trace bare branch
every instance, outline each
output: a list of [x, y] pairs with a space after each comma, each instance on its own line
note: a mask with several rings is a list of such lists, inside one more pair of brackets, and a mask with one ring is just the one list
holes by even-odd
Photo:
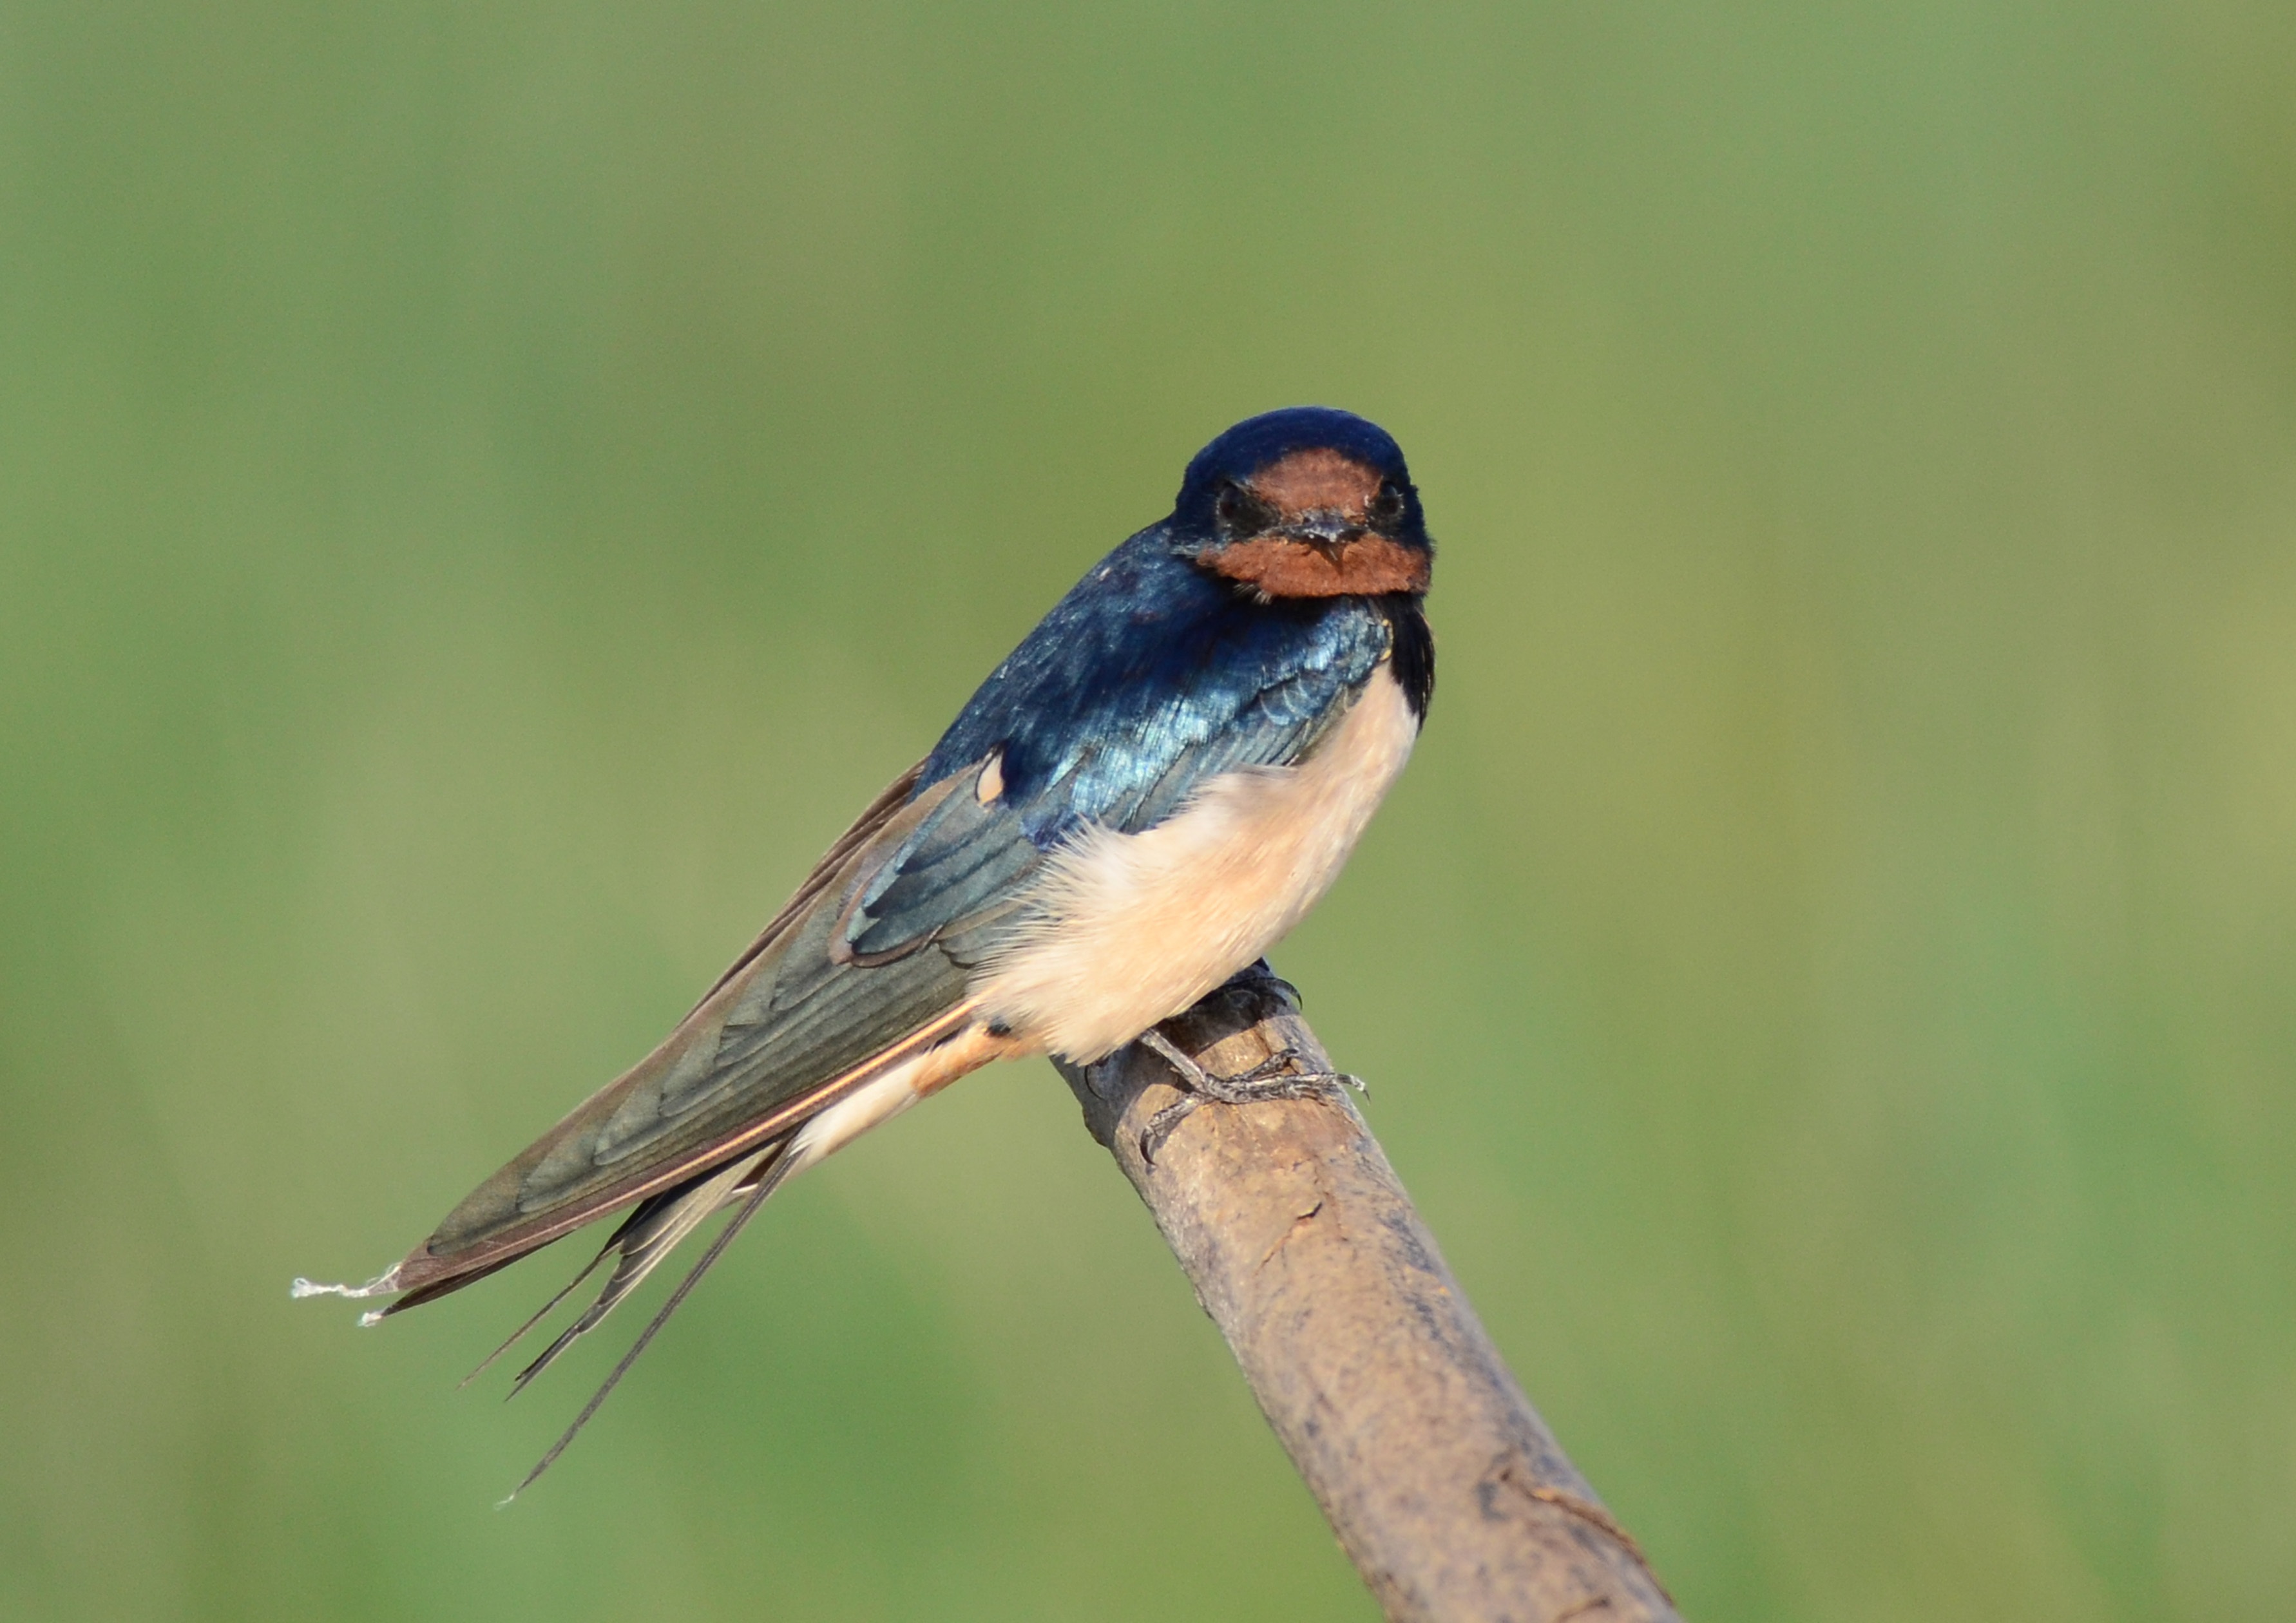
[[[1235, 1356], [1259, 1405], [1389, 1619], [1421, 1623], [1554, 1623], [1578, 1617], [1624, 1623], [1678, 1618], [1641, 1552], [1572, 1465], [1505, 1367], [1353, 1102], [1336, 1094], [1198, 1108], [1145, 1158], [1142, 1136], [1158, 1111], [1179, 1100], [1168, 1063], [1137, 1044], [1088, 1069], [1062, 1066], [1093, 1130], [1135, 1185]], [[1261, 965], [1164, 1027], [1180, 1051], [1216, 1075], [1237, 1075], [1289, 1048], [1303, 1069], [1329, 1070], [1324, 1049]]]

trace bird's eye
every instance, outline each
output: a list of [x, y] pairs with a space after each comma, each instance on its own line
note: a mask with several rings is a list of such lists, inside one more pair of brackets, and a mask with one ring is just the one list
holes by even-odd
[[1232, 533], [1252, 533], [1263, 527], [1268, 517], [1264, 504], [1240, 484], [1231, 482], [1224, 487], [1216, 501], [1215, 512], [1220, 525]]
[[1391, 524], [1401, 519], [1405, 512], [1406, 504], [1403, 494], [1392, 481], [1382, 484], [1369, 504], [1368, 512], [1373, 521], [1382, 525]]

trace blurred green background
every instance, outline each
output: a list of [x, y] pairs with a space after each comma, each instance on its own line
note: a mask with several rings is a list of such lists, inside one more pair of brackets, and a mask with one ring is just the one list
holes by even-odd
[[1406, 445], [1438, 536], [1441, 685], [1420, 757], [1336, 894], [1280, 955], [1490, 1325], [1563, 1440], [1702, 1620], [2286, 1617], [2296, 1576], [2296, 10], [2281, 4], [1653, 6], [10, 4], [0, 18], [0, 1616], [12, 1619], [1367, 1619], [1374, 1614], [1138, 1206], [1042, 1062], [988, 1072], [801, 1182], [767, 1213], [554, 1474], [511, 1512], [493, 1509], [612, 1358], [603, 1336], [512, 1409], [454, 1381], [572, 1265], [568, 1250], [374, 1334], [285, 1283], [373, 1272], [545, 1122], [652, 1045], [845, 823], [1091, 560], [1166, 507], [1186, 455], [1239, 415], [1301, 400], [1364, 410]]

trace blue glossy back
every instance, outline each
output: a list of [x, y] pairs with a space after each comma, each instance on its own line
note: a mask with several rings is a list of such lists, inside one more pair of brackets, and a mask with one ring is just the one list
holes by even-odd
[[1390, 623], [1375, 604], [1354, 597], [1256, 603], [1176, 554], [1168, 524], [1140, 531], [1093, 568], [980, 687], [938, 744], [922, 777], [928, 785], [1001, 748], [1004, 797], [1033, 843], [1046, 848], [1083, 819], [1136, 832], [1168, 815], [1201, 778], [1242, 766], [1287, 763], [1302, 752], [1341, 698], [1364, 684], [1390, 644]]

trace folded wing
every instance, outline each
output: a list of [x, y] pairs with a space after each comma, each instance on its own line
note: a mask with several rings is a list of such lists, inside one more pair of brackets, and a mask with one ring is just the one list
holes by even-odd
[[[378, 1285], [400, 1293], [390, 1312], [436, 1299], [626, 1203], [673, 1193], [784, 1139], [811, 1117], [893, 1066], [963, 1029], [968, 951], [1039, 857], [1011, 815], [981, 816], [972, 770], [918, 790], [914, 770], [891, 786], [827, 855], [779, 916], [660, 1046], [630, 1070], [578, 1107], [480, 1186]], [[886, 873], [898, 874], [906, 938], [891, 951], [857, 955], [843, 946], [843, 930], [858, 892]]]

